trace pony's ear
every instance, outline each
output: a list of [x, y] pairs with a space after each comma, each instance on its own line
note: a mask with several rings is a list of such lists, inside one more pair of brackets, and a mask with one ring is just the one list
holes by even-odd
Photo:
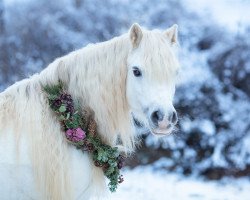
[[170, 41], [172, 45], [178, 43], [178, 36], [177, 38], [178, 32], [178, 26], [179, 25], [175, 24], [174, 25], [167, 29], [164, 33], [168, 38]]
[[141, 41], [143, 33], [142, 35], [142, 32], [141, 27], [138, 25], [140, 24], [134, 23], [131, 27], [129, 32], [130, 38], [133, 48], [137, 48], [139, 45]]

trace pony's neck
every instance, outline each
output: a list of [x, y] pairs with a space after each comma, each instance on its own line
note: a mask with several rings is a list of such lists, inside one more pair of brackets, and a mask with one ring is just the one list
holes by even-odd
[[98, 126], [99, 132], [105, 141], [109, 144], [114, 145], [118, 137], [120, 138], [124, 147], [130, 150], [133, 146], [133, 134], [130, 122], [130, 115], [126, 95], [127, 58], [130, 47], [130, 43], [127, 35], [123, 35], [106, 42], [88, 46], [72, 53], [55, 61], [54, 74], [58, 74], [58, 78], [51, 78], [54, 80], [62, 79], [68, 87], [69, 93], [76, 99], [80, 100], [81, 106], [89, 108], [94, 112], [94, 116]]

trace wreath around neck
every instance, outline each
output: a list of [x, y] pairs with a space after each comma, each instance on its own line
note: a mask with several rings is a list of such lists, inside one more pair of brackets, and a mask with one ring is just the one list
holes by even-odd
[[124, 166], [124, 156], [120, 154], [117, 147], [112, 147], [108, 145], [103, 143], [100, 137], [97, 132], [97, 125], [95, 121], [91, 115], [85, 110], [81, 110], [78, 102], [73, 100], [71, 95], [67, 93], [62, 82], [60, 80], [57, 85], [47, 85], [43, 87], [47, 97], [50, 108], [53, 110], [57, 117], [65, 134], [65, 137], [68, 142], [73, 145], [78, 149], [84, 152], [88, 152], [91, 156], [93, 160], [95, 166], [102, 168], [104, 174], [109, 180], [108, 187], [111, 192], [115, 192], [117, 188], [118, 184], [123, 183], [123, 177], [120, 173], [120, 169]]

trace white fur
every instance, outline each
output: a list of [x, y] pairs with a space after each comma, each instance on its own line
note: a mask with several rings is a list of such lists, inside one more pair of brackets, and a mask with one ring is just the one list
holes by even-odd
[[[66, 142], [58, 120], [50, 109], [45, 95], [42, 89], [42, 85], [52, 85], [57, 84], [58, 80], [62, 80], [66, 86], [68, 91], [74, 98], [79, 100], [81, 106], [92, 110], [98, 126], [98, 131], [105, 143], [114, 146], [118, 137], [122, 141], [121, 150], [127, 152], [133, 151], [136, 142], [133, 125], [131, 123], [131, 111], [139, 116], [145, 124], [149, 125], [147, 115], [143, 110], [144, 106], [150, 109], [161, 105], [166, 110], [172, 108], [172, 101], [174, 93], [174, 78], [178, 63], [173, 53], [171, 39], [159, 31], [152, 31], [142, 30], [138, 25], [134, 25], [129, 33], [103, 43], [88, 46], [56, 60], [40, 73], [13, 85], [0, 94], [0, 195], [2, 200], [19, 199], [47, 199], [54, 200], [87, 199], [91, 197], [103, 197], [107, 188], [102, 170], [93, 166], [90, 156], [77, 150]], [[140, 81], [134, 78], [131, 70], [134, 65], [141, 67], [144, 75]]]

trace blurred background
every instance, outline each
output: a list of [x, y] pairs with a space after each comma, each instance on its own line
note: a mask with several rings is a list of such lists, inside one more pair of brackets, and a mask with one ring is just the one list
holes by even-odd
[[[177, 131], [169, 137], [159, 139], [150, 135], [144, 135], [141, 146], [131, 159], [127, 161], [128, 168], [125, 172], [125, 182], [114, 198], [121, 199], [127, 197], [131, 199], [226, 199], [250, 199], [250, 32], [250, 0], [156, 0], [152, 1], [140, 0], [62, 0], [58, 1], [44, 0], [0, 0], [0, 91], [17, 81], [40, 71], [56, 58], [89, 44], [108, 40], [127, 31], [131, 24], [135, 22], [150, 29], [165, 29], [175, 23], [179, 25], [179, 41], [180, 45], [179, 58], [181, 63], [180, 82], [176, 92], [175, 105], [180, 117]], [[166, 183], [173, 183], [178, 190], [167, 190], [173, 186]], [[225, 191], [224, 196], [218, 196], [221, 191]], [[155, 196], [155, 192], [160, 193], [161, 197]], [[208, 196], [217, 193], [217, 197]]]

